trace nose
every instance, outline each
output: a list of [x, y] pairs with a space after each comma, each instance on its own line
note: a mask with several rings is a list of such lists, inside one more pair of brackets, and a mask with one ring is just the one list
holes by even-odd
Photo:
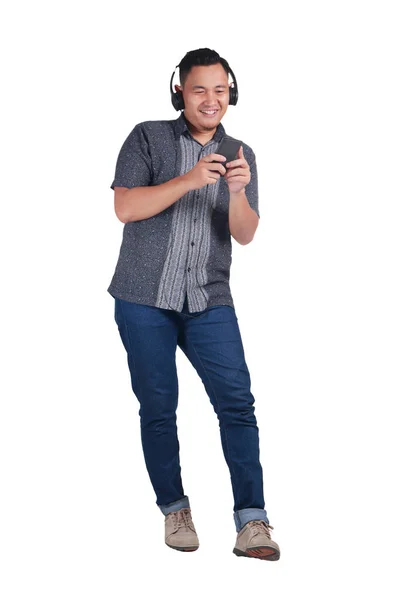
[[205, 102], [207, 106], [210, 106], [215, 107], [219, 105], [217, 93], [212, 91], [213, 90], [208, 90], [210, 91], [205, 92]]

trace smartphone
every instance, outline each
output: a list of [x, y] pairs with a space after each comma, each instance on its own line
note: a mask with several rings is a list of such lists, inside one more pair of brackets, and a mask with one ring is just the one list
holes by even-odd
[[220, 162], [226, 169], [226, 162], [234, 161], [237, 157], [237, 154], [241, 145], [242, 145], [242, 141], [234, 138], [223, 137], [215, 153], [226, 157], [226, 161], [222, 162], [213, 160], [212, 162]]

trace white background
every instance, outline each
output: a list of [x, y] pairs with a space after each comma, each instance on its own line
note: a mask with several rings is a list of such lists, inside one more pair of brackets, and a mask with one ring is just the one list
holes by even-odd
[[[399, 295], [399, 22], [394, 1], [273, 2], [156, 4], [129, 2], [20, 2], [2, 16], [2, 184], [1, 255], [2, 259], [1, 496], [1, 595], [4, 600], [48, 599], [227, 598], [398, 598], [399, 495], [398, 491]], [[196, 553], [173, 552], [164, 544], [164, 521], [144, 465], [139, 432], [138, 402], [131, 390], [126, 356], [115, 324], [113, 298], [106, 292], [118, 258], [123, 226], [114, 214], [112, 184], [119, 147], [138, 121], [178, 118], [170, 102], [169, 79], [186, 51], [209, 46], [229, 61], [238, 81], [239, 103], [229, 108], [222, 122], [228, 134], [246, 141], [256, 153], [259, 178], [260, 224], [253, 242], [246, 247], [233, 242], [231, 285], [256, 402], [267, 513], [282, 554], [278, 563], [238, 558], [232, 552], [236, 537], [229, 473], [222, 454], [217, 418], [197, 374], [178, 348], [177, 356], [180, 387], [178, 422], [184, 490], [189, 497], [201, 545]]]

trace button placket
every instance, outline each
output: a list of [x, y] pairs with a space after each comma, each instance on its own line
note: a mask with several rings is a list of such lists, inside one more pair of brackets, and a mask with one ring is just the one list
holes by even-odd
[[[197, 189], [195, 192], [193, 206], [194, 217], [193, 218], [193, 222], [194, 224], [198, 220], [196, 215], [198, 214], [198, 202], [200, 194], [200, 191]], [[191, 240], [190, 244], [192, 252], [189, 253], [189, 261], [191, 260], [194, 255], [194, 248], [195, 244], [194, 240], [195, 234], [191, 227], [189, 238]], [[186, 272], [190, 273], [192, 269], [192, 267], [188, 267]]]

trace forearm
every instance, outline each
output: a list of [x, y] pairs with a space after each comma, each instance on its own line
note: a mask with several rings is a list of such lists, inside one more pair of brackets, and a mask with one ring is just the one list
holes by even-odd
[[141, 186], [128, 189], [123, 191], [120, 196], [115, 198], [115, 208], [118, 218], [125, 223], [132, 221], [139, 221], [153, 216], [161, 212], [178, 200], [188, 192], [190, 188], [184, 175], [174, 178], [164, 183], [153, 186]]
[[252, 241], [259, 222], [259, 218], [257, 214], [250, 206], [247, 199], [244, 189], [236, 193], [230, 192], [229, 211], [229, 225], [230, 233], [238, 243], [245, 245]]

